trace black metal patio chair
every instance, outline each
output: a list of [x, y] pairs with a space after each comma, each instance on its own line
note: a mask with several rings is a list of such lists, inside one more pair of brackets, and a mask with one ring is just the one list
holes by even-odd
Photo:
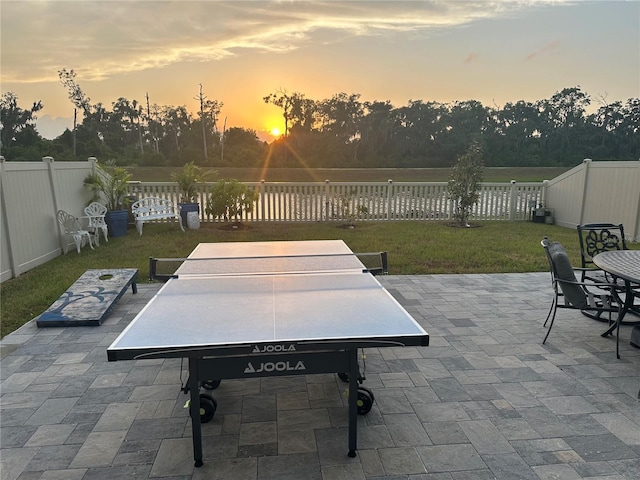
[[[602, 252], [616, 250], [628, 250], [625, 238], [624, 228], [623, 224], [603, 223], [591, 223], [589, 224], [577, 225], [577, 232], [579, 237], [581, 257], [581, 279], [583, 282], [608, 283], [617, 283], [624, 284], [613, 276], [597, 268], [593, 262], [593, 257]], [[596, 320], [605, 321], [600, 315], [585, 311], [585, 315]], [[640, 315], [640, 305], [634, 304], [629, 311], [636, 315]], [[640, 287], [633, 289], [634, 297], [640, 299]], [[637, 322], [637, 319], [632, 321], [623, 321], [624, 324]]]
[[[547, 332], [542, 343], [545, 344], [555, 320], [557, 309], [562, 308], [573, 309], [600, 315], [606, 312], [610, 325], [612, 321], [612, 314], [618, 315], [621, 307], [618, 294], [624, 292], [624, 287], [615, 283], [590, 281], [586, 282], [577, 279], [576, 274], [582, 274], [583, 268], [574, 268], [563, 246], [558, 242], [552, 242], [546, 236], [541, 243], [545, 250], [550, 268], [554, 297], [546, 319], [544, 323], [545, 328], [549, 324]], [[617, 325], [616, 353], [618, 351], [619, 325]]]

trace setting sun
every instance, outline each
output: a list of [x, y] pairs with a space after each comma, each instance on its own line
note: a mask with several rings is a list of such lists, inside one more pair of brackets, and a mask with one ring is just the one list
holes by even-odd
[[270, 129], [270, 134], [275, 137], [279, 137], [281, 134], [280, 128], [274, 127]]

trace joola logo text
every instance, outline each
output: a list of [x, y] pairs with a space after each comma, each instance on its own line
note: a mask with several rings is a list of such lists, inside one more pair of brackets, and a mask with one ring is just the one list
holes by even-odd
[[295, 344], [286, 345], [280, 344], [274, 345], [255, 345], [251, 353], [268, 353], [287, 352], [296, 351]]
[[245, 374], [256, 374], [266, 372], [268, 372], [302, 371], [307, 369], [306, 368], [303, 361], [292, 362], [286, 361], [281, 361], [277, 362], [261, 362], [257, 368], [249, 361], [244, 371]]

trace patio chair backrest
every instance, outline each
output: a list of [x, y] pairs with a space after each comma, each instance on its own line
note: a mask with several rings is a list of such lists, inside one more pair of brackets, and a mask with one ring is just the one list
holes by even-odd
[[602, 223], [594, 223], [590, 224], [578, 225], [577, 228], [580, 244], [582, 268], [594, 267], [592, 260], [594, 256], [605, 251], [627, 249], [624, 234], [624, 228], [622, 224]]
[[107, 210], [106, 206], [103, 205], [97, 202], [93, 202], [87, 206], [84, 210], [86, 215], [92, 217], [98, 216], [102, 216], [106, 214]]
[[542, 241], [549, 263], [554, 284], [559, 286], [566, 300], [574, 307], [580, 309], [587, 308], [588, 304], [587, 294], [582, 287], [577, 281], [573, 267], [563, 245], [558, 242], [551, 242], [546, 238]]
[[82, 230], [81, 226], [77, 218], [62, 209], [57, 212], [57, 219], [60, 225], [63, 229], [63, 234], [72, 234], [78, 231]]

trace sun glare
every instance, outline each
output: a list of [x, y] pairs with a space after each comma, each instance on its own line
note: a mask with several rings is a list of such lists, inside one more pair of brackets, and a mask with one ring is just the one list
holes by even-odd
[[270, 129], [270, 134], [275, 137], [279, 137], [281, 134], [280, 128], [274, 127]]

